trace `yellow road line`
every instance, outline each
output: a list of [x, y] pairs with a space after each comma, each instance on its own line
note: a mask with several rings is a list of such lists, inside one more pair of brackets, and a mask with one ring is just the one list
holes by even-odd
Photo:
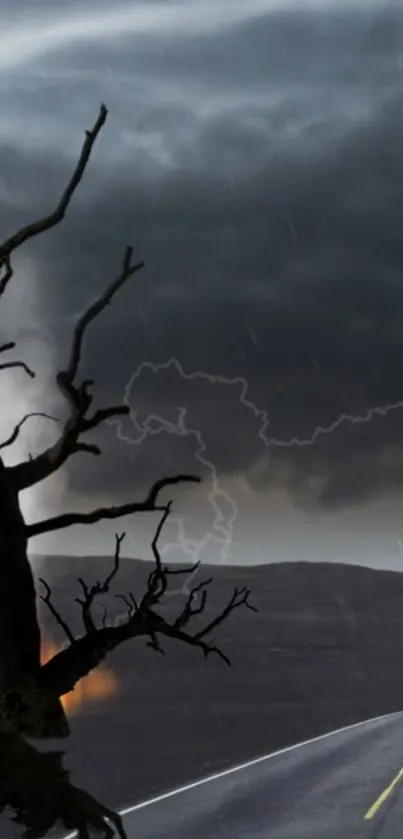
[[401, 778], [403, 777], [403, 768], [399, 770], [399, 771], [393, 780], [390, 784], [381, 794], [375, 802], [370, 808], [365, 815], [364, 818], [366, 820], [373, 818], [373, 817], [388, 797], [391, 794]]

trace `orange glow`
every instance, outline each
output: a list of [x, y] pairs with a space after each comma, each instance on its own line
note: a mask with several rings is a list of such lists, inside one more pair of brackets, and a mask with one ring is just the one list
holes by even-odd
[[[68, 715], [76, 713], [83, 709], [83, 705], [93, 702], [103, 701], [117, 694], [119, 690], [119, 686], [118, 681], [113, 671], [104, 665], [100, 665], [80, 680], [72, 691], [61, 698], [62, 705]], [[44, 642], [42, 646], [41, 661], [44, 664], [58, 652], [58, 648], [53, 644]]]

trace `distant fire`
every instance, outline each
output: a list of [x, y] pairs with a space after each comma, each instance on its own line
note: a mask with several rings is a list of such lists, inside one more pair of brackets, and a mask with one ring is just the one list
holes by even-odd
[[[105, 700], [114, 696], [119, 692], [119, 686], [118, 681], [113, 671], [104, 665], [100, 665], [79, 681], [73, 690], [61, 698], [62, 703], [65, 710], [68, 715], [76, 713], [83, 709], [84, 705]], [[42, 645], [41, 659], [44, 664], [58, 652], [57, 646], [51, 643], [44, 642]]]

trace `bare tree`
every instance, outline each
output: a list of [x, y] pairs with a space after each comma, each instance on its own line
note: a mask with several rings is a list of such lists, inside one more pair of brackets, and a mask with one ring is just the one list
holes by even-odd
[[[129, 245], [125, 250], [120, 268], [108, 287], [79, 318], [73, 332], [67, 366], [56, 375], [56, 383], [66, 402], [67, 416], [56, 442], [36, 456], [8, 468], [0, 458], [0, 730], [19, 744], [24, 735], [39, 738], [68, 736], [69, 727], [60, 699], [118, 645], [135, 637], [146, 636], [153, 650], [162, 652], [161, 639], [165, 636], [200, 649], [204, 655], [217, 654], [229, 665], [228, 658], [211, 639], [211, 634], [237, 607], [244, 605], [250, 608], [247, 589], [235, 590], [223, 611], [204, 625], [200, 623], [205, 608], [209, 579], [192, 588], [181, 612], [170, 622], [158, 610], [172, 574], [187, 573], [193, 569], [174, 570], [162, 564], [157, 542], [171, 509], [172, 502], [161, 502], [160, 497], [163, 490], [183, 482], [198, 483], [199, 476], [184, 474], [162, 477], [152, 485], [144, 498], [120, 505], [96, 509], [88, 513], [66, 513], [35, 523], [25, 523], [18, 498], [22, 491], [43, 481], [58, 470], [75, 454], [100, 455], [100, 447], [82, 436], [92, 431], [109, 418], [128, 413], [128, 406], [114, 405], [93, 410], [92, 380], [79, 378], [83, 343], [87, 328], [113, 299], [115, 294], [144, 266], [144, 262], [133, 260], [133, 249]], [[79, 600], [85, 632], [76, 638], [53, 605], [50, 586], [44, 581], [42, 598], [66, 633], [69, 644], [45, 664], [41, 665], [39, 627], [35, 586], [28, 555], [29, 539], [43, 533], [147, 511], [160, 511], [161, 517], [152, 546], [155, 561], [144, 593], [138, 599], [132, 592], [122, 596], [127, 610], [126, 620], [111, 626], [106, 619], [98, 627], [93, 614], [93, 605], [98, 596], [108, 593], [119, 569], [119, 555], [122, 536], [117, 536], [113, 568], [105, 580], [92, 586], [81, 580], [82, 596]], [[88, 130], [74, 171], [55, 209], [44, 217], [22, 228], [0, 245], [0, 298], [13, 278], [12, 256], [19, 247], [62, 222], [74, 194], [83, 176], [95, 142], [106, 120], [107, 110], [103, 104], [93, 128]], [[35, 372], [22, 360], [7, 360], [0, 364], [0, 369], [21, 368], [21, 375], [35, 376]], [[16, 440], [23, 424], [32, 415], [26, 415], [16, 426], [0, 447], [4, 449]], [[0, 353], [5, 357], [15, 346], [14, 341], [0, 345]], [[192, 631], [190, 624], [195, 618], [198, 630]], [[25, 812], [21, 803], [18, 814]]]

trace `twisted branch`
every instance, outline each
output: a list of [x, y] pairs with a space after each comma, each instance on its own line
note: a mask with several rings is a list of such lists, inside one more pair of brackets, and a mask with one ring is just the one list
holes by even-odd
[[157, 505], [158, 493], [168, 485], [173, 485], [183, 482], [200, 483], [200, 477], [193, 475], [180, 474], [175, 476], [164, 477], [156, 481], [152, 486], [144, 500], [129, 502], [125, 504], [96, 509], [87, 513], [67, 513], [27, 525], [26, 530], [27, 538], [35, 537], [40, 534], [62, 529], [79, 524], [91, 524], [103, 520], [111, 520], [139, 512], [153, 512], [165, 509], [165, 506]]
[[81, 434], [96, 427], [107, 418], [128, 413], [128, 406], [114, 406], [96, 411], [91, 417], [86, 417], [93, 400], [90, 390], [93, 380], [84, 380], [79, 385], [75, 382], [81, 360], [84, 336], [89, 325], [111, 302], [116, 292], [139, 270], [144, 266], [143, 262], [132, 263], [133, 248], [127, 246], [119, 274], [101, 295], [88, 308], [79, 318], [74, 330], [69, 360], [65, 369], [58, 372], [56, 379], [57, 385], [67, 402], [70, 412], [60, 437], [53, 445], [36, 457], [10, 468], [10, 476], [16, 490], [20, 491], [42, 481], [61, 467], [68, 457], [77, 452], [83, 452], [100, 455], [99, 446], [78, 440]]
[[82, 616], [84, 625], [87, 633], [91, 633], [96, 632], [97, 628], [92, 615], [92, 607], [96, 598], [100, 595], [108, 593], [110, 589], [110, 584], [115, 577], [119, 569], [120, 553], [120, 546], [126, 534], [122, 533], [121, 535], [115, 534], [116, 543], [115, 547], [114, 562], [113, 569], [105, 579], [103, 583], [97, 582], [90, 587], [85, 582], [80, 576], [79, 581], [82, 588], [84, 599], [76, 597], [76, 602], [82, 606]]
[[[81, 578], [80, 582], [84, 595], [76, 601], [81, 605], [85, 634], [74, 640], [41, 668], [40, 683], [48, 690], [56, 692], [60, 696], [72, 690], [77, 682], [101, 662], [114, 649], [122, 643], [136, 637], [145, 636], [149, 638], [148, 645], [162, 654], [161, 637], [165, 636], [201, 649], [205, 657], [211, 654], [217, 654], [227, 665], [231, 664], [229, 658], [214, 641], [207, 638], [236, 610], [243, 605], [256, 613], [256, 608], [249, 603], [250, 591], [245, 587], [240, 589], [236, 588], [222, 611], [200, 629], [191, 633], [190, 628], [193, 618], [204, 613], [207, 601], [207, 588], [213, 583], [210, 577], [192, 588], [180, 613], [173, 621], [168, 621], [157, 611], [167, 590], [169, 576], [178, 572], [162, 565], [158, 544], [158, 540], [171, 508], [170, 503], [165, 509], [153, 541], [155, 566], [148, 578], [146, 591], [139, 601], [132, 593], [114, 595], [123, 601], [127, 608], [126, 620], [112, 625], [106, 625], [105, 614], [101, 629], [96, 626], [91, 610], [97, 595], [108, 593], [119, 571], [120, 546], [125, 534], [117, 535], [113, 567], [103, 583], [99, 581], [90, 587]], [[55, 614], [53, 603], [51, 612]]]
[[0, 284], [0, 295], [3, 293], [13, 273], [10, 262], [10, 256], [20, 246], [30, 239], [54, 227], [62, 221], [74, 193], [82, 179], [89, 160], [93, 147], [98, 135], [106, 120], [107, 114], [107, 108], [102, 104], [96, 121], [92, 129], [85, 132], [86, 136], [79, 158], [73, 173], [54, 211], [38, 220], [22, 228], [6, 240], [0, 246], [0, 266], [6, 265], [6, 274]]
[[22, 427], [28, 419], [35, 417], [40, 417], [50, 419], [58, 423], [58, 418], [43, 412], [32, 412], [25, 415], [15, 426], [13, 430], [9, 436], [4, 442], [0, 444], [0, 449], [2, 449], [13, 444], [17, 438]]

